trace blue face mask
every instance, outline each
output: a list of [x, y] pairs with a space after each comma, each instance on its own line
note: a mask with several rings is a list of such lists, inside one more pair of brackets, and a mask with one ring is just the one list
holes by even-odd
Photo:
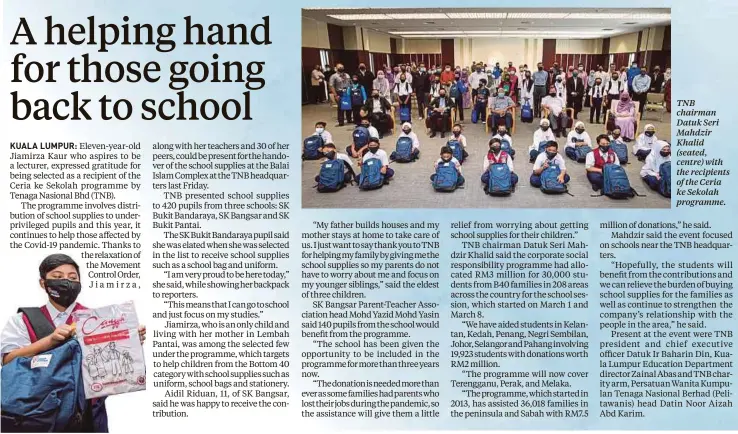
[[610, 148], [610, 147], [609, 143], [608, 145], [600, 145], [599, 147], [602, 152], [608, 152]]

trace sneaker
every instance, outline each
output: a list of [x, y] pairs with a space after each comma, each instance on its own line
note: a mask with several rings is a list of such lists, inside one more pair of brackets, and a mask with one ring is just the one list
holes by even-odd
[[428, 137], [433, 138], [436, 136], [436, 132], [432, 132], [430, 136]]

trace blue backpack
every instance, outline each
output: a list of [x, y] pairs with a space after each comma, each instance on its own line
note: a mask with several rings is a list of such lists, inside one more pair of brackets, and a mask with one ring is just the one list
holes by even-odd
[[448, 141], [446, 145], [451, 149], [453, 157], [457, 159], [459, 163], [463, 163], [464, 157], [464, 151], [463, 147], [459, 141], [453, 139]]
[[340, 109], [344, 111], [351, 110], [352, 108], [350, 96], [346, 93], [344, 93], [341, 97], [339, 103]]
[[321, 158], [320, 148], [324, 145], [323, 138], [319, 135], [314, 135], [304, 139], [303, 158], [305, 160], [313, 160]]
[[506, 140], [502, 140], [501, 143], [501, 150], [507, 153], [510, 157], [514, 159], [515, 151], [511, 146], [510, 142]]
[[508, 165], [505, 163], [496, 163], [489, 166], [489, 179], [487, 193], [491, 195], [508, 195], [512, 193], [512, 189], [511, 174]]
[[[2, 399], [0, 405], [2, 412], [0, 429], [4, 432], [78, 432], [84, 428], [84, 415], [88, 407], [88, 401], [86, 401], [82, 379], [82, 354], [80, 345], [76, 339], [71, 339], [56, 348], [32, 357], [17, 357], [2, 368]], [[27, 316], [38, 339], [50, 335], [54, 328], [37, 307], [18, 310]]]
[[529, 103], [529, 102], [526, 101], [521, 108], [521, 122], [528, 123], [532, 123], [534, 117], [533, 115], [533, 111]]
[[411, 120], [411, 111], [409, 106], [401, 106], [399, 110], [400, 121], [403, 122], [407, 122]]
[[671, 165], [670, 161], [665, 161], [667, 162], [662, 163], [659, 169], [660, 180], [658, 189], [659, 193], [665, 197], [670, 198], [671, 196]]
[[354, 144], [357, 149], [359, 149], [367, 145], [370, 136], [369, 132], [367, 128], [362, 126], [357, 126], [354, 130], [352, 135]]
[[362, 93], [362, 89], [360, 86], [355, 88], [353, 86], [350, 90], [350, 101], [352, 106], [359, 106], [364, 104], [364, 99]]
[[396, 145], [396, 149], [394, 155], [394, 160], [398, 162], [409, 162], [413, 161], [412, 150], [412, 138], [405, 136], [398, 138]]
[[618, 158], [621, 165], [628, 164], [628, 152], [627, 145], [623, 143], [619, 142], [612, 141], [610, 144], [610, 148], [614, 151]]
[[568, 193], [568, 189], [566, 185], [558, 181], [558, 178], [561, 174], [561, 170], [559, 166], [551, 161], [549, 161], [549, 168], [544, 169], [540, 176], [541, 184], [540, 188], [543, 193], [550, 194], [557, 194]]
[[626, 171], [622, 166], [615, 164], [605, 164], [603, 168], [603, 175], [604, 179], [603, 188], [600, 195], [604, 195], [616, 199], [631, 198], [639, 194], [631, 187]]
[[374, 190], [382, 187], [384, 183], [384, 175], [381, 173], [382, 163], [378, 158], [371, 158], [363, 163], [359, 181], [359, 188], [362, 190]]
[[586, 155], [592, 151], [592, 147], [585, 145], [581, 146], [579, 146], [575, 147], [576, 159], [577, 162], [582, 163], [586, 161]]
[[539, 154], [544, 153], [548, 142], [546, 141], [541, 141], [538, 146], [538, 148], [536, 151], [535, 149], [530, 151], [530, 162], [534, 162], [538, 156]]
[[321, 166], [317, 188], [318, 192], [334, 192], [340, 190], [345, 186], [344, 183], [344, 161], [339, 159], [332, 160], [328, 160], [322, 163]]
[[458, 172], [453, 162], [441, 162], [436, 169], [436, 175], [432, 184], [434, 189], [437, 191], [444, 191], [448, 192], [456, 190], [458, 179]]

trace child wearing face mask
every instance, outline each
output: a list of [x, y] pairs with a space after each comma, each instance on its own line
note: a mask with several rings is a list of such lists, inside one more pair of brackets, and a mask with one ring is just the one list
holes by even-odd
[[600, 134], [596, 139], [598, 146], [586, 155], [585, 165], [586, 175], [591, 185], [593, 190], [597, 191], [603, 188], [604, 178], [603, 173], [603, 169], [606, 164], [612, 164], [621, 165], [617, 155], [610, 147], [609, 137], [604, 134]]
[[513, 142], [512, 137], [509, 135], [507, 127], [503, 125], [502, 125], [498, 127], [497, 132], [493, 137], [498, 139], [502, 142], [503, 141], [507, 141], [510, 145], [512, 148]]
[[511, 179], [510, 180], [513, 187], [517, 184], [519, 179], [517, 174], [514, 171], [513, 160], [511, 156], [501, 149], [501, 141], [497, 138], [492, 138], [489, 142], [489, 150], [484, 161], [483, 168], [483, 172], [481, 177], [481, 181], [486, 191], [487, 187], [488, 188], [490, 176], [489, 169], [492, 164], [504, 163], [507, 164], [510, 174]]
[[[589, 89], [588, 94], [589, 98], [588, 98], [590, 109], [590, 123], [600, 123], [600, 117], [602, 109], [603, 99], [605, 96], [605, 91], [600, 78], [594, 78], [593, 84]], [[594, 77], [594, 73], [592, 71], [592, 77]]]
[[541, 175], [545, 169], [554, 164], [560, 168], [560, 174], [558, 180], [560, 183], [565, 184], [570, 181], [570, 177], [566, 172], [566, 164], [564, 159], [558, 152], [558, 144], [555, 140], [551, 140], [546, 143], [545, 152], [539, 154], [534, 161], [533, 170], [530, 179], [530, 183], [533, 187], [540, 188], [541, 186]]
[[389, 167], [390, 160], [386, 152], [380, 148], [380, 144], [379, 139], [372, 137], [369, 141], [367, 148], [367, 150], [362, 159], [362, 164], [370, 159], [376, 159], [380, 160], [382, 167], [380, 171], [384, 176], [384, 180], [385, 184], [389, 184], [390, 179], [394, 176], [394, 170]]
[[466, 150], [467, 145], [467, 141], [466, 137], [462, 133], [463, 128], [461, 124], [457, 123], [453, 125], [452, 131], [452, 135], [451, 140], [456, 140], [461, 144], [464, 149], [463, 154], [463, 159], [468, 158], [468, 153]]
[[354, 74], [352, 77], [351, 83], [346, 91], [351, 102], [352, 114], [356, 126], [359, 126], [361, 122], [361, 110], [367, 98], [366, 92], [364, 88], [361, 84], [358, 75]]
[[[413, 161], [419, 157], [420, 149], [420, 145], [419, 140], [415, 132], [412, 131], [412, 124], [408, 122], [404, 122], [402, 126], [401, 132], [398, 136], [398, 140], [403, 137], [409, 137], [412, 141], [412, 154], [411, 154]], [[391, 160], [395, 161], [395, 153], [394, 150], [390, 156]]]
[[[2, 356], [2, 364], [6, 365], [18, 358], [30, 358], [51, 350], [65, 343], [75, 335], [76, 326], [73, 322], [72, 313], [86, 308], [76, 301], [81, 291], [80, 272], [78, 264], [70, 257], [64, 254], [57, 253], [46, 257], [39, 266], [39, 284], [46, 293], [48, 298], [46, 304], [39, 309], [23, 309], [9, 319], [2, 332], [0, 352]], [[108, 432], [107, 419], [105, 404], [106, 398], [87, 401], [91, 410], [84, 413], [81, 425], [90, 432]], [[43, 317], [48, 321], [49, 334], [44, 336], [37, 335], [28, 315]], [[141, 342], [145, 340], [146, 328], [141, 324], [138, 331]]]
[[651, 153], [655, 143], [659, 140], [658, 139], [655, 133], [655, 128], [652, 124], [648, 124], [645, 128], [644, 132], [639, 136], [634, 144], [633, 149], [633, 154], [637, 157], [639, 161], [645, 161], [646, 157]]
[[[336, 163], [340, 163], [344, 165], [344, 186], [350, 184], [356, 176], [351, 158], [347, 155], [343, 153], [338, 153], [335, 146], [332, 142], [326, 142], [321, 151], [326, 160], [324, 161], [335, 161]], [[315, 182], [320, 182], [320, 174], [315, 176]]]
[[615, 142], [623, 144], [626, 144], [621, 136], [621, 132], [620, 128], [616, 127], [612, 131], [609, 137], [611, 142]]
[[669, 143], [664, 141], [658, 141], [655, 146], [660, 150], [650, 153], [646, 158], [644, 164], [640, 172], [640, 175], [644, 182], [654, 191], [659, 191], [660, 177], [660, 169], [662, 164], [670, 160], [671, 152], [671, 148]]
[[315, 135], [320, 136], [324, 144], [333, 142], [332, 138], [332, 134], [326, 130], [326, 126], [327, 126], [326, 122], [318, 121], [315, 125]]
[[464, 185], [465, 180], [462, 174], [461, 167], [461, 163], [457, 159], [453, 157], [452, 150], [447, 146], [443, 146], [440, 151], [440, 157], [434, 164], [434, 169], [435, 173], [430, 176], [431, 183], [435, 183], [437, 172], [439, 167], [447, 164], [452, 166], [456, 169], [457, 173], [457, 178], [456, 187], [460, 187]]
[[543, 150], [540, 144], [556, 140], [554, 133], [550, 127], [550, 121], [547, 119], [542, 119], [539, 123], [539, 129], [536, 130], [533, 135], [533, 143], [529, 147], [529, 152], [530, 162], [534, 162], [537, 157]]
[[578, 160], [576, 148], [584, 146], [591, 148], [592, 144], [589, 134], [585, 130], [584, 122], [577, 122], [574, 130], [570, 131], [567, 137], [565, 151], [566, 155], [573, 160]]

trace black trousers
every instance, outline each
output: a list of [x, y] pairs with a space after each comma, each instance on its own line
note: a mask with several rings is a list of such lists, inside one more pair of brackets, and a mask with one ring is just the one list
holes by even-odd
[[541, 117], [541, 102], [542, 98], [546, 95], [546, 86], [534, 86], [533, 95], [534, 109], [534, 113], [536, 117]]
[[463, 95], [462, 95], [455, 99], [455, 107], [457, 111], [458, 117], [459, 120], [463, 121], [464, 119], [463, 97]]
[[590, 111], [590, 123], [594, 123], [595, 118], [598, 124], [600, 122], [600, 118], [603, 100], [603, 97], [595, 98], [593, 96]]
[[641, 93], [634, 93], [633, 100], [639, 102], [639, 108], [641, 112], [641, 120], [644, 112], [645, 112], [644, 108], [647, 101], [647, 93], [649, 92], [645, 92]]

